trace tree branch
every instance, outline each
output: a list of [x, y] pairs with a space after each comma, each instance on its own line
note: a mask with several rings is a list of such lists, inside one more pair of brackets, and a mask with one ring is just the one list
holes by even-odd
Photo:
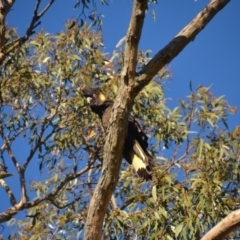
[[11, 205], [14, 206], [17, 202], [15, 197], [13, 193], [9, 187], [3, 179], [0, 179], [0, 184], [4, 189], [8, 195], [10, 200]]
[[11, 0], [5, 1], [1, 0], [0, 3], [0, 50], [1, 50], [0, 52], [2, 52], [2, 49], [4, 45], [5, 41], [6, 26], [5, 25], [5, 19], [9, 11], [13, 4], [14, 4], [15, 0]]
[[24, 164], [23, 163], [23, 167], [24, 171], [25, 171], [28, 165], [32, 159], [38, 148], [50, 138], [57, 128], [57, 125], [54, 125], [52, 131], [44, 138], [46, 139], [42, 139], [44, 132], [46, 129], [47, 120], [48, 119], [44, 118], [44, 121], [41, 128], [40, 133], [36, 142], [35, 146], [32, 148], [31, 149], [29, 155], [26, 160]]
[[52, 198], [56, 196], [59, 192], [68, 182], [73, 180], [79, 177], [90, 169], [91, 169], [93, 162], [91, 162], [83, 169], [77, 173], [75, 174], [68, 174], [60, 183], [51, 193], [47, 194], [44, 196], [33, 201], [29, 203], [27, 203], [25, 208], [28, 208], [33, 207], [46, 200], [52, 200]]
[[20, 166], [15, 156], [12, 151], [10, 144], [11, 144], [11, 141], [7, 138], [6, 137], [4, 134], [2, 128], [0, 132], [0, 133], [3, 140], [4, 141], [4, 145], [2, 147], [3, 150], [6, 149], [15, 167], [19, 174], [20, 170]]
[[21, 194], [22, 192], [21, 196], [21, 200], [20, 203], [23, 204], [27, 203], [27, 202], [29, 199], [27, 195], [27, 193], [25, 181], [25, 173], [24, 169], [20, 167], [20, 169], [19, 174], [20, 178]]
[[232, 232], [236, 229], [240, 227], [240, 210], [237, 210], [230, 213], [230, 214], [221, 221], [206, 234], [205, 235], [201, 240], [217, 240], [224, 239], [228, 234]]
[[135, 86], [137, 91], [138, 92], [151, 81], [151, 80], [162, 68], [176, 57], [190, 42], [194, 40], [198, 33], [203, 30], [205, 26], [209, 23], [216, 14], [230, 2], [230, 0], [213, 0], [185, 27], [185, 28], [179, 32], [175, 38], [167, 45], [155, 55], [143, 69], [139, 72], [139, 76], [136, 78], [136, 82]]
[[137, 56], [138, 46], [140, 39], [146, 11], [147, 9], [147, 1], [135, 0], [134, 2], [131, 19], [127, 33], [126, 40], [126, 44], [124, 58], [124, 66], [122, 70], [122, 78], [124, 81], [125, 85], [129, 88], [131, 88], [134, 83], [135, 74], [136, 72]]
[[75, 197], [75, 199], [69, 203], [68, 203], [64, 205], [60, 204], [62, 205], [60, 205], [53, 200], [54, 199], [48, 198], [48, 202], [49, 200], [55, 207], [59, 209], [63, 209], [72, 205], [78, 201], [83, 198], [82, 194], [81, 196]]
[[19, 175], [20, 179], [21, 193], [22, 193], [21, 198], [21, 200], [19, 204], [24, 204], [28, 201], [27, 190], [26, 192], [25, 177], [25, 172], [24, 168], [21, 167], [14, 154], [13, 153], [12, 149], [10, 144], [11, 144], [10, 140], [7, 138], [5, 136], [3, 132], [4, 131], [1, 131], [1, 135], [3, 140], [4, 140], [5, 149], [6, 149], [17, 171]]
[[147, 7], [147, 0], [135, 0], [133, 4], [133, 9], [129, 27], [126, 39], [126, 44], [124, 60], [124, 65], [121, 78], [121, 85], [113, 106], [110, 122], [110, 125], [106, 139], [104, 149], [104, 158], [102, 170], [102, 174], [99, 180], [92, 197], [90, 203], [88, 210], [88, 214], [85, 231], [85, 240], [102, 239], [102, 231], [104, 216], [114, 190], [118, 181], [122, 156], [124, 143], [123, 139], [125, 139], [128, 123], [128, 117], [132, 106], [133, 100], [131, 97], [131, 89], [134, 83], [137, 54], [138, 46], [141, 34], [141, 32]]
[[12, 207], [8, 209], [4, 212], [0, 214], [0, 224], [9, 220], [21, 210], [30, 208], [36, 206], [42, 202], [46, 200], [52, 200], [58, 193], [69, 181], [74, 180], [74, 179], [79, 177], [87, 171], [92, 167], [93, 162], [90, 162], [86, 167], [77, 173], [75, 174], [68, 174], [52, 192], [43, 196], [43, 197], [38, 198], [31, 202], [25, 203], [24, 203], [21, 201]]
[[[12, 46], [8, 48], [7, 47], [8, 44], [4, 46], [5, 36], [5, 28], [6, 30], [5, 23], [5, 19], [7, 12], [5, 15], [2, 21], [2, 17], [0, 13], [0, 63], [2, 63], [8, 54], [15, 50], [17, 48], [18, 48], [28, 40], [31, 35], [35, 33], [34, 30], [35, 28], [41, 24], [41, 23], [39, 20], [46, 12], [51, 6], [54, 2], [56, 0], [50, 0], [46, 7], [39, 13], [38, 12], [41, 1], [42, 0], [37, 0], [35, 7], [33, 16], [30, 24], [25, 34], [26, 35], [22, 37], [13, 42], [11, 42]], [[9, 10], [14, 2], [14, 0], [10, 0], [7, 2], [11, 2], [11, 6], [10, 5]]]

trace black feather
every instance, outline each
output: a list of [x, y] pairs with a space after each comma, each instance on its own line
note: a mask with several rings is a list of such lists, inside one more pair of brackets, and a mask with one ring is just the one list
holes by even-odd
[[[138, 176], [146, 180], [152, 180], [153, 157], [149, 154], [147, 150], [148, 146], [148, 138], [137, 121], [130, 115], [128, 125], [128, 133], [125, 142], [123, 157], [132, 165], [132, 152], [138, 156], [144, 163], [146, 165], [145, 168], [138, 168], [137, 171]], [[84, 97], [88, 99], [89, 105], [92, 111], [98, 115], [102, 121], [103, 126], [106, 131], [108, 127], [111, 115], [112, 105], [113, 107], [113, 101], [107, 99], [101, 100], [100, 95], [102, 93], [100, 88], [85, 87], [82, 91]], [[144, 160], [143, 158], [144, 155]]]

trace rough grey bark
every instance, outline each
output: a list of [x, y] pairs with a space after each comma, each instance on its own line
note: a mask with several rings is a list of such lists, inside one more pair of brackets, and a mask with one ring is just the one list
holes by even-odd
[[122, 71], [121, 84], [113, 107], [112, 114], [104, 148], [104, 159], [102, 173], [90, 202], [85, 230], [85, 240], [98, 240], [102, 238], [104, 216], [110, 200], [117, 183], [119, 174], [123, 148], [123, 140], [126, 134], [127, 128], [127, 120], [135, 97], [144, 86], [146, 86], [157, 73], [163, 67], [179, 54], [187, 44], [193, 40], [196, 36], [207, 24], [230, 0], [212, 0], [206, 8], [197, 15], [195, 19], [182, 30], [167, 46], [157, 53], [154, 57], [136, 77], [136, 57], [137, 52], [147, 6], [147, 0], [134, 0], [132, 14], [126, 38], [126, 42], [124, 58], [124, 66]]

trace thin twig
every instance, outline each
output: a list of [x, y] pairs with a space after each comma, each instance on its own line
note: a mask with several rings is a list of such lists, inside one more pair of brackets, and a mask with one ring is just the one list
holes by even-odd
[[[25, 36], [22, 37], [16, 40], [14, 40], [15, 43], [10, 47], [7, 50], [5, 45], [5, 47], [0, 54], [0, 63], [4, 62], [3, 61], [9, 53], [13, 52], [14, 50], [18, 48], [26, 42], [33, 33], [34, 35], [34, 29], [42, 23], [39, 20], [47, 11], [51, 6], [54, 2], [56, 0], [50, 0], [50, 1], [46, 7], [38, 14], [39, 7], [41, 2], [41, 0], [37, 0], [34, 11], [32, 19], [30, 24], [26, 31]], [[4, 35], [3, 37], [5, 37], [5, 32]], [[11, 0], [8, 1], [11, 2]], [[12, 2], [14, 2], [13, 0]]]
[[46, 130], [45, 126], [46, 126], [47, 121], [44, 121], [47, 119], [44, 119], [38, 139], [36, 142], [35, 146], [31, 149], [29, 155], [26, 160], [23, 166], [24, 171], [25, 171], [29, 163], [32, 159], [38, 148], [50, 138], [55, 131], [57, 127], [58, 126], [54, 126], [53, 130], [44, 138], [46, 139], [42, 139], [45, 129]]
[[89, 189], [90, 195], [90, 199], [92, 197], [93, 193], [92, 185], [91, 180], [92, 170], [94, 169], [91, 168], [88, 173], [88, 174], [87, 184]]
[[12, 151], [9, 139], [6, 138], [2, 130], [1, 132], [1, 136], [4, 142], [4, 147], [7, 151], [15, 167], [19, 174], [20, 170], [20, 166], [17, 160]]
[[36, 206], [42, 202], [46, 200], [52, 199], [52, 198], [56, 196], [59, 192], [69, 181], [74, 180], [74, 179], [79, 177], [86, 172], [92, 167], [93, 162], [90, 162], [86, 167], [77, 173], [75, 174], [68, 174], [60, 183], [58, 187], [54, 189], [51, 193], [47, 194], [42, 197], [38, 198], [31, 202], [26, 202], [24, 203], [21, 201], [12, 207], [8, 209], [4, 212], [0, 214], [0, 223], [4, 222], [11, 219], [11, 218], [21, 210], [30, 208]]
[[83, 198], [82, 194], [81, 196], [76, 197], [73, 201], [64, 205], [60, 205], [56, 203], [53, 199], [49, 198], [47, 200], [51, 202], [55, 207], [59, 209], [63, 209], [72, 205], [78, 201]]
[[59, 192], [69, 181], [74, 180], [74, 179], [79, 177], [90, 169], [93, 163], [89, 164], [83, 169], [77, 173], [75, 174], [68, 174], [60, 183], [58, 187], [57, 187], [50, 193], [29, 203], [27, 203], [25, 208], [29, 208], [35, 206], [44, 201], [47, 200], [51, 199], [59, 193]]

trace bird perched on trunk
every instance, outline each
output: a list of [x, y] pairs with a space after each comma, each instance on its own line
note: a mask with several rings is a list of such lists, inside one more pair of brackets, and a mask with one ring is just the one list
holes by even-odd
[[[126, 159], [129, 164], [132, 164], [139, 177], [140, 177], [146, 180], [151, 180], [152, 178], [153, 157], [149, 154], [147, 150], [148, 144], [148, 138], [137, 121], [130, 115], [128, 125], [128, 133], [125, 142], [123, 157]], [[100, 88], [85, 87], [82, 91], [84, 97], [86, 97], [88, 103], [92, 111], [98, 115], [102, 122], [104, 129], [107, 130], [110, 120], [112, 107], [113, 105], [113, 101], [108, 99], [102, 92]]]

